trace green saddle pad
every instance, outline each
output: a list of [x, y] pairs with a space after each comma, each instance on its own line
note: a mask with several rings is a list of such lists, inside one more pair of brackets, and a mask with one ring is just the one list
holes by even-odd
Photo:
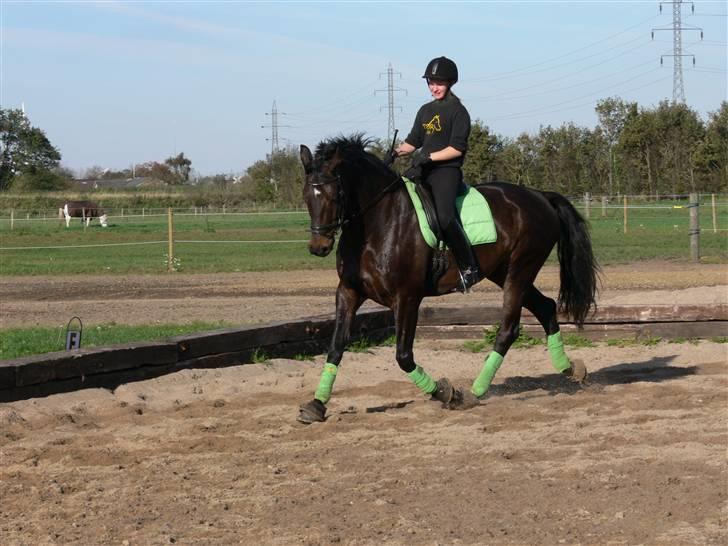
[[[484, 196], [477, 190], [468, 186], [468, 191], [463, 195], [459, 195], [456, 199], [456, 208], [467, 236], [471, 245], [477, 245], [496, 242], [497, 238], [495, 226], [490, 208]], [[429, 247], [436, 248], [437, 242], [435, 235], [429, 226], [421, 201], [415, 190], [415, 184], [404, 177], [405, 185], [412, 201], [417, 215], [418, 221], [423, 236]]]

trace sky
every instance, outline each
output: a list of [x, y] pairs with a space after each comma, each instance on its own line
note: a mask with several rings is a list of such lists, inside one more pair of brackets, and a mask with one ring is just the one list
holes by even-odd
[[[276, 102], [279, 147], [315, 146], [323, 139], [360, 132], [370, 137], [387, 139], [389, 124], [387, 69], [392, 66], [395, 125], [402, 139], [409, 131], [419, 106], [431, 99], [422, 76], [429, 59], [444, 55], [457, 62], [461, 79], [454, 89], [472, 115], [496, 133], [509, 137], [569, 122], [592, 129], [598, 122], [594, 108], [599, 99], [616, 96], [649, 108], [673, 96], [673, 60], [672, 3], [655, 1], [594, 1], [342, 2], [140, 1], [96, 2], [0, 0], [0, 107], [24, 109], [32, 125], [41, 128], [62, 154], [62, 165], [80, 173], [93, 165], [116, 170], [149, 161], [160, 161], [184, 151], [198, 175], [239, 174], [272, 152], [272, 105]], [[725, 1], [695, 1], [682, 4], [682, 46], [686, 103], [704, 119], [727, 99], [727, 9]]]

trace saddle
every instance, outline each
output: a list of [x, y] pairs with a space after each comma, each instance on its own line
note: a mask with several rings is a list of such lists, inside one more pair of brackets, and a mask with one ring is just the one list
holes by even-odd
[[[433, 284], [447, 271], [449, 264], [447, 256], [447, 249], [443, 231], [438, 221], [434, 201], [430, 192], [421, 184], [416, 184], [407, 178], [403, 177], [406, 188], [414, 207], [422, 235], [426, 243], [434, 250], [432, 260], [432, 280]], [[456, 200], [456, 208], [465, 232], [471, 245], [479, 245], [496, 242], [497, 238], [495, 226], [488, 202], [478, 190], [461, 183]]]
[[[463, 228], [472, 246], [492, 243], [497, 240], [497, 233], [489, 204], [481, 192], [462, 183], [457, 196], [455, 205]], [[422, 235], [425, 241], [430, 247], [435, 249], [443, 245], [442, 231], [437, 221], [433, 200], [427, 189], [403, 177], [406, 188], [415, 210]]]
[[[415, 191], [420, 199], [428, 224], [437, 239], [437, 247], [440, 247], [440, 243], [444, 241], [443, 231], [441, 226], [440, 226], [431, 192], [426, 189], [421, 183], [415, 183]], [[465, 195], [468, 191], [467, 185], [463, 182], [461, 182], [457, 194], [459, 197]]]
[[443, 231], [438, 220], [434, 203], [431, 193], [420, 183], [415, 183], [415, 191], [420, 200], [427, 222], [435, 236], [436, 240], [436, 245], [432, 260], [432, 272], [431, 272], [433, 284], [446, 272], [449, 267], [449, 262], [445, 248]]

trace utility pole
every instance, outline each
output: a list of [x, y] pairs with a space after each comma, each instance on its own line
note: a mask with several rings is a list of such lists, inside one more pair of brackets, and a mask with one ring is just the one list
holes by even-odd
[[291, 127], [287, 125], [279, 125], [278, 118], [279, 114], [286, 115], [285, 113], [279, 113], [277, 107], [275, 99], [272, 105], [272, 109], [270, 113], [266, 112], [266, 116], [270, 115], [271, 119], [271, 125], [261, 125], [261, 128], [271, 128], [271, 139], [265, 139], [271, 141], [271, 150], [269, 162], [270, 164], [270, 181], [277, 191], [277, 184], [274, 177], [274, 168], [273, 159], [275, 154], [279, 149], [279, 142], [278, 129], [281, 127]]
[[[393, 71], [392, 64], [389, 62], [386, 74], [388, 83], [386, 89], [375, 90], [375, 93], [387, 91], [388, 97], [388, 131], [387, 140], [391, 141], [393, 135], [395, 130], [395, 123], [394, 112], [395, 108], [399, 108], [400, 112], [403, 108], [394, 106], [394, 92], [404, 91], [406, 95], [408, 90], [394, 87], [394, 75], [397, 74], [402, 77], [401, 73]], [[380, 74], [380, 78], [385, 74], [384, 72]], [[380, 112], [383, 108], [385, 107], [380, 107]]]
[[[673, 104], [685, 103], [685, 98], [682, 62], [682, 57], [692, 57], [693, 66], [695, 66], [695, 56], [692, 54], [683, 54], [682, 49], [682, 30], [691, 30], [700, 31], [700, 38], [703, 39], [703, 32], [702, 28], [689, 25], [683, 27], [682, 20], [682, 8], [683, 0], [672, 0], [674, 1], [660, 2], [659, 9], [662, 14], [662, 4], [671, 4], [673, 8], [673, 21], [672, 26], [651, 29], [653, 40], [655, 31], [672, 30], [673, 34], [673, 55], [661, 55], [660, 62], [662, 66], [664, 57], [673, 57], [674, 61], [673, 78]], [[690, 1], [691, 7], [691, 13], [694, 13], [694, 3]]]

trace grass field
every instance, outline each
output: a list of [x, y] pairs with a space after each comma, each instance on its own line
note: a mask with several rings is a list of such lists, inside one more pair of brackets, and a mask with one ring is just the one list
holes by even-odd
[[[57, 219], [15, 219], [12, 231], [8, 217], [0, 219], [0, 275], [19, 275], [161, 273], [167, 270], [167, 215], [159, 215], [111, 216], [109, 228], [104, 229], [96, 222], [84, 230], [79, 219], [68, 228]], [[334, 267], [334, 255], [322, 259], [311, 256], [307, 249], [309, 219], [306, 212], [274, 213], [180, 214], [174, 215], [174, 264], [176, 270], [191, 273], [312, 269]], [[672, 202], [661, 202], [628, 209], [628, 234], [623, 234], [623, 210], [618, 206], [607, 208], [605, 218], [599, 208], [592, 208], [590, 220], [594, 251], [600, 264], [623, 263], [648, 259], [689, 259], [689, 208], [675, 208]], [[700, 207], [701, 259], [710, 262], [728, 262], [728, 202], [717, 206], [717, 232], [713, 231], [712, 211], [709, 206]]]
[[[231, 325], [220, 322], [211, 323], [205, 322], [194, 322], [183, 325], [163, 324], [137, 326], [113, 324], [105, 324], [87, 328], [82, 331], [82, 348], [99, 347], [130, 342], [151, 341], [160, 340], [175, 336], [198, 332], [230, 327]], [[49, 327], [29, 327], [4, 329], [0, 338], [0, 360], [16, 358], [24, 356], [65, 350], [66, 337], [66, 326], [57, 328]]]

